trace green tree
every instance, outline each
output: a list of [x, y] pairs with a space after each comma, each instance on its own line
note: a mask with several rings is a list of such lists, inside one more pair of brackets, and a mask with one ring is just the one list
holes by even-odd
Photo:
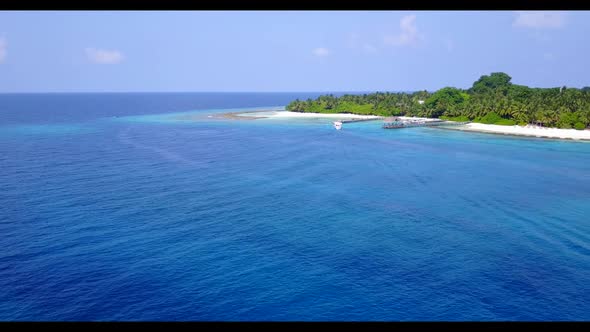
[[511, 77], [505, 73], [499, 72], [491, 73], [491, 75], [484, 75], [479, 78], [473, 85], [470, 92], [477, 93], [488, 93], [492, 90], [500, 89], [507, 92], [510, 85]]
[[[470, 119], [492, 123], [501, 124], [537, 122], [547, 126], [558, 126], [566, 128], [577, 127], [590, 125], [590, 86], [580, 89], [563, 87], [551, 88], [532, 88], [522, 85], [511, 84], [511, 77], [504, 73], [492, 73], [480, 77], [467, 91], [451, 87], [446, 87], [432, 93], [425, 90], [409, 93], [378, 92], [369, 94], [355, 95], [346, 94], [338, 97], [328, 94], [304, 101], [294, 100], [285, 109], [300, 112], [343, 113], [372, 114], [388, 116], [393, 115], [403, 115]], [[419, 101], [425, 101], [422, 105]]]

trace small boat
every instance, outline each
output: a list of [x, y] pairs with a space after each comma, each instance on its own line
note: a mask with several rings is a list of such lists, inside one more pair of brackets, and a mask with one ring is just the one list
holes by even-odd
[[340, 121], [337, 121], [333, 122], [334, 127], [338, 130], [340, 130], [342, 127], [342, 122]]

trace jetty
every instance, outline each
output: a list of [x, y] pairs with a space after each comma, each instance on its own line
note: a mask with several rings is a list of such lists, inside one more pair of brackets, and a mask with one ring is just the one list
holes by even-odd
[[444, 126], [448, 126], [463, 125], [470, 122], [461, 122], [447, 121], [439, 119], [412, 118], [404, 118], [406, 119], [398, 118], [386, 118], [381, 128], [388, 129], [399, 129], [404, 128], [423, 127]]

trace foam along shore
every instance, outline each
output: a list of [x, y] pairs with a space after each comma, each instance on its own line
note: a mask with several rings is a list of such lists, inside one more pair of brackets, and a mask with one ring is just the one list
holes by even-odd
[[315, 118], [319, 117], [324, 118], [347, 119], [378, 119], [383, 117], [372, 115], [365, 115], [342, 113], [309, 113], [285, 111], [278, 111], [272, 116], [280, 118], [282, 117], [299, 118]]
[[326, 118], [343, 120], [348, 119], [379, 119], [383, 117], [372, 115], [363, 115], [343, 113], [317, 113], [282, 111], [269, 111], [267, 112], [246, 112], [233, 115], [235, 116], [244, 117], [267, 118], [283, 118], [287, 119], [304, 118]]
[[548, 138], [568, 139], [577, 140], [590, 140], [590, 130], [563, 129], [542, 127], [529, 125], [525, 126], [520, 126], [516, 125], [512, 126], [495, 125], [476, 123], [469, 123], [462, 126], [451, 127], [451, 129], [480, 132], [512, 135]]
[[431, 122], [437, 122], [441, 121], [441, 120], [437, 118], [433, 118], [415, 117], [399, 116], [395, 116], [392, 118], [395, 118], [399, 119], [403, 121], [412, 121]]

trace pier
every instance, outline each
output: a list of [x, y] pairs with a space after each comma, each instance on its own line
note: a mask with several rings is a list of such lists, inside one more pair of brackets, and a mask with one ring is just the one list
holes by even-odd
[[392, 120], [388, 118], [381, 128], [388, 129], [396, 129], [418, 127], [448, 126], [463, 125], [470, 122], [462, 122], [446, 121], [438, 119], [427, 119], [429, 120], [421, 119], [412, 119], [404, 120], [396, 118]]

